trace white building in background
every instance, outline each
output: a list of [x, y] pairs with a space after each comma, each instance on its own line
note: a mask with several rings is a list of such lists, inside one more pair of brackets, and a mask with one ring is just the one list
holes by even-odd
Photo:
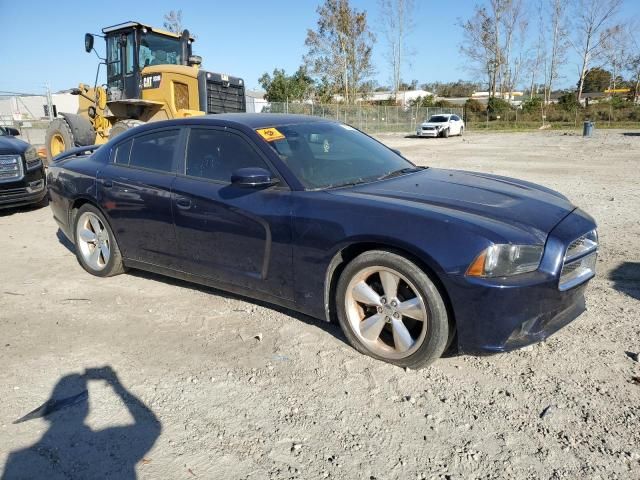
[[[406, 107], [413, 101], [419, 98], [423, 98], [434, 95], [434, 93], [423, 90], [409, 90], [398, 92], [395, 98], [402, 107]], [[369, 102], [373, 103], [382, 102], [386, 102], [394, 98], [394, 93], [390, 91], [384, 91], [380, 92], [371, 92], [365, 97], [360, 97], [356, 99], [356, 103], [363, 102]], [[345, 98], [341, 95], [335, 95], [334, 100], [341, 103]]]
[[[0, 119], [16, 121], [24, 121], [46, 119], [47, 117], [45, 114], [46, 96], [32, 95], [33, 96], [14, 95], [16, 96], [0, 96]], [[57, 93], [52, 95], [52, 99], [53, 103], [56, 107], [57, 112], [64, 112], [73, 113], [77, 112], [79, 104], [78, 97], [69, 93]]]

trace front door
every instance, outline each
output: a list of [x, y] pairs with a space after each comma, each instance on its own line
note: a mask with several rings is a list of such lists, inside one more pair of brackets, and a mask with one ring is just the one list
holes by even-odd
[[177, 244], [172, 214], [172, 187], [175, 180], [175, 158], [180, 135], [180, 129], [167, 129], [137, 136], [114, 147], [110, 162], [98, 175], [98, 198], [101, 206], [107, 213], [119, 246], [125, 258], [169, 268], [177, 268]]
[[284, 184], [264, 189], [230, 185], [231, 172], [244, 167], [260, 167], [272, 170], [263, 157], [242, 134], [225, 129], [207, 128], [191, 128], [189, 134], [183, 175], [178, 175], [173, 187], [176, 234], [181, 253], [189, 271], [204, 277], [273, 295], [281, 298], [292, 299], [291, 197], [289, 189]]

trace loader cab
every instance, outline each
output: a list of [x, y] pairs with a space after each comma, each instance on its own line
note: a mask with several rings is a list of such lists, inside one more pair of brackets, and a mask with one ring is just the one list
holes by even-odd
[[186, 30], [182, 35], [156, 29], [136, 22], [128, 22], [103, 29], [106, 42], [107, 96], [109, 101], [136, 99], [141, 98], [141, 72], [144, 67], [152, 65], [187, 65], [191, 56], [191, 46], [193, 39]]

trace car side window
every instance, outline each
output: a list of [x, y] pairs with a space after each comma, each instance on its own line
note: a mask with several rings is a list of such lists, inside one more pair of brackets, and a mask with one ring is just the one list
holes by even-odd
[[166, 130], [134, 137], [130, 157], [129, 165], [132, 166], [169, 172], [173, 171], [173, 159], [179, 138], [179, 130]]
[[133, 141], [132, 139], [127, 141], [116, 146], [113, 153], [113, 162], [117, 164], [124, 165], [128, 165], [129, 163], [130, 153]]
[[229, 183], [233, 172], [239, 168], [258, 167], [270, 170], [266, 163], [244, 138], [237, 134], [222, 130], [193, 128], [190, 133], [187, 150], [186, 165], [186, 175], [201, 178]]
[[458, 121], [461, 119], [458, 116], [454, 115], [452, 115], [451, 119], [454, 121]]

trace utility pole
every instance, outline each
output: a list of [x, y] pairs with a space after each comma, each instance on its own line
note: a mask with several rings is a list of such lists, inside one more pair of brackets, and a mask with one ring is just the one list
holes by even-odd
[[54, 117], [53, 106], [52, 98], [50, 88], [48, 83], [45, 84], [46, 94], [47, 110], [49, 121], [52, 121]]

